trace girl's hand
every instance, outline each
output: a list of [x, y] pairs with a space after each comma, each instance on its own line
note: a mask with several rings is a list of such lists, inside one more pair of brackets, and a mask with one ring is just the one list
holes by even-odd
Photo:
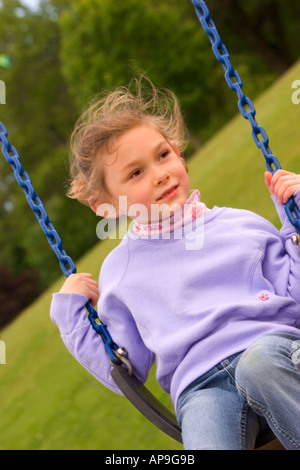
[[79, 273], [75, 274], [71, 274], [66, 280], [59, 292], [62, 293], [75, 293], [80, 294], [86, 296], [90, 300], [92, 305], [95, 306], [97, 303], [99, 295], [99, 291], [97, 282], [93, 280], [92, 275], [87, 273]]
[[275, 195], [277, 200], [279, 204], [286, 203], [291, 196], [298, 190], [300, 189], [300, 175], [283, 170], [279, 169], [273, 175], [269, 172], [265, 172], [265, 181], [270, 193]]

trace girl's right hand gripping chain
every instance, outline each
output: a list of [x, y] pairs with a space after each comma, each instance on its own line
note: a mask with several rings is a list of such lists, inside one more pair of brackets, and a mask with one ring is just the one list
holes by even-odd
[[66, 280], [59, 292], [62, 293], [75, 293], [83, 295], [88, 298], [93, 306], [97, 304], [99, 293], [98, 283], [93, 279], [91, 274], [87, 273], [77, 273], [75, 274], [71, 274]]

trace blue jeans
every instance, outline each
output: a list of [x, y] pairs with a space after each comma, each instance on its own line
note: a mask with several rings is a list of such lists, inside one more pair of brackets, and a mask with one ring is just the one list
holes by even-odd
[[184, 449], [229, 450], [247, 450], [254, 449], [256, 439], [258, 435], [269, 427], [287, 450], [300, 450], [300, 337], [286, 334], [269, 334], [262, 337], [244, 352], [227, 358], [187, 387], [179, 398], [177, 409], [177, 418], [182, 430]]

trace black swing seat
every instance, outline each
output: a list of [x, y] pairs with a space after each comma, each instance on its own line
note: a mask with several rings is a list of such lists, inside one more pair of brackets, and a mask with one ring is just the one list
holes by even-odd
[[[155, 397], [135, 376], [128, 373], [128, 369], [120, 365], [113, 364], [111, 375], [113, 379], [124, 395], [133, 405], [133, 406], [151, 422], [162, 431], [182, 444], [181, 430], [177, 422], [175, 414], [173, 413], [159, 401]], [[274, 435], [271, 431], [267, 431], [258, 437], [255, 445], [255, 449], [258, 449], [276, 440]]]
[[129, 375], [127, 369], [119, 365], [115, 365], [112, 369], [111, 376], [124, 395], [134, 406], [139, 411], [151, 422], [164, 432], [177, 441], [182, 442], [180, 426], [179, 428], [175, 415], [171, 411], [155, 398], [155, 396], [133, 375]]

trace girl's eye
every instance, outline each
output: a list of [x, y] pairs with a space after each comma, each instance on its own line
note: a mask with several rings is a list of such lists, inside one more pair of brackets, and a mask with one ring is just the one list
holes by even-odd
[[168, 156], [169, 152], [168, 150], [165, 151], [160, 154], [160, 159], [166, 158]]
[[129, 178], [132, 179], [140, 175], [141, 174], [141, 170], [135, 170], [134, 172], [130, 174]]

